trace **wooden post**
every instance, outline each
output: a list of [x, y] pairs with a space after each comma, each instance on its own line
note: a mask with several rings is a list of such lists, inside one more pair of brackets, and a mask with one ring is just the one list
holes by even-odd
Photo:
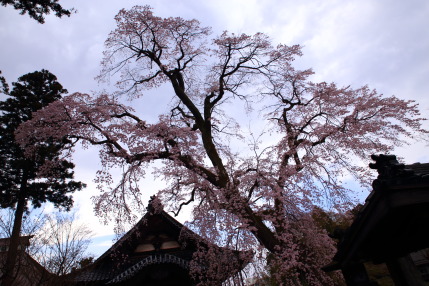
[[342, 268], [342, 272], [348, 286], [367, 286], [372, 285], [370, 281], [363, 263], [355, 263], [357, 264], [352, 264], [345, 266], [347, 267]]
[[423, 286], [427, 285], [423, 280], [421, 274], [415, 266], [409, 254], [405, 256], [391, 260], [386, 262], [388, 268], [391, 276], [396, 286]]

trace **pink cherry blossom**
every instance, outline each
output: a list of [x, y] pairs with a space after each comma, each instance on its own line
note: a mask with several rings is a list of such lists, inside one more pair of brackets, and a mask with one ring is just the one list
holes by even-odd
[[[170, 113], [160, 115], [157, 122], [149, 123], [136, 111], [120, 102], [116, 96], [107, 94], [93, 95], [74, 93], [36, 113], [33, 120], [25, 123], [17, 133], [17, 139], [25, 146], [30, 140], [52, 137], [72, 139], [71, 150], [78, 141], [87, 146], [98, 146], [103, 167], [97, 174], [102, 194], [94, 199], [96, 213], [103, 218], [133, 220], [132, 211], [141, 207], [139, 182], [149, 164], [159, 161], [157, 174], [169, 184], [158, 193], [166, 208], [176, 213], [189, 204], [193, 209], [193, 221], [188, 225], [208, 240], [234, 249], [271, 252], [275, 258], [272, 262], [279, 269], [278, 278], [282, 285], [300, 285], [304, 281], [311, 285], [328, 285], [334, 282], [319, 268], [328, 262], [334, 251], [333, 243], [324, 231], [317, 228], [308, 213], [314, 205], [328, 205], [340, 209], [349, 203], [351, 191], [342, 185], [344, 176], [351, 175], [365, 187], [371, 182], [369, 170], [357, 162], [367, 161], [372, 153], [387, 153], [411, 139], [427, 138], [427, 131], [421, 127], [423, 119], [415, 102], [383, 95], [365, 86], [359, 88], [339, 87], [333, 83], [309, 81], [313, 70], [298, 70], [293, 67], [294, 59], [302, 55], [300, 46], [272, 45], [270, 38], [260, 32], [254, 35], [223, 33], [217, 37], [211, 38], [209, 28], [202, 28], [197, 20], [156, 17], [150, 8], [137, 6], [129, 10], [121, 10], [116, 17], [117, 27], [107, 38], [100, 80], [119, 74], [117, 85], [121, 94], [127, 94], [134, 100], [145, 100], [141, 95], [144, 90], [156, 88], [165, 83], [171, 85], [171, 93], [159, 96], [172, 96]], [[242, 128], [233, 120], [235, 115], [226, 111], [229, 103], [243, 103], [251, 110], [260, 110], [271, 135], [248, 144], [248, 152], [237, 153], [230, 139], [235, 138], [245, 145], [248, 141]], [[122, 180], [113, 188], [109, 188], [113, 183], [109, 170], [113, 165], [124, 168]], [[268, 146], [263, 142], [269, 139], [277, 140]]]

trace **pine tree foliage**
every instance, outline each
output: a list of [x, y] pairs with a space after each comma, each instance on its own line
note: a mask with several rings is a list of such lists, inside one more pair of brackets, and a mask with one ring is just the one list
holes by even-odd
[[[20, 124], [32, 118], [32, 113], [42, 108], [52, 102], [59, 99], [67, 92], [57, 80], [53, 74], [46, 70], [25, 74], [12, 84], [12, 90], [7, 94], [8, 98], [0, 103], [0, 159], [3, 165], [0, 175], [0, 201], [1, 207], [13, 207], [20, 196], [30, 201], [34, 206], [38, 207], [43, 203], [48, 201], [54, 203], [58, 207], [71, 208], [73, 201], [68, 194], [81, 189], [84, 184], [72, 180], [74, 164], [68, 161], [60, 159], [61, 149], [68, 142], [49, 139], [39, 145], [38, 149], [29, 158], [15, 141], [14, 133]], [[50, 164], [49, 172], [45, 167]]]
[[21, 15], [28, 13], [30, 17], [34, 19], [38, 22], [42, 24], [45, 22], [44, 16], [50, 14], [51, 11], [54, 12], [57, 17], [70, 16], [74, 9], [64, 9], [59, 3], [58, 5], [58, 0], [0, 0], [0, 4], [3, 6], [12, 5], [16, 10], [20, 10]]

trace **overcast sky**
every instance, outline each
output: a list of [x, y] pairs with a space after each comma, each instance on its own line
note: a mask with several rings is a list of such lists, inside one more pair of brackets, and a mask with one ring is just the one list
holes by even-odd
[[[429, 0], [356, 0], [352, 1], [342, 0], [299, 1], [283, 0], [174, 0], [143, 1], [123, 0], [118, 1], [98, 0], [59, 0], [64, 8], [74, 8], [78, 11], [69, 18], [46, 17], [46, 23], [42, 25], [31, 19], [26, 15], [22, 16], [10, 7], [0, 7], [0, 69], [9, 83], [16, 80], [21, 75], [44, 68], [52, 72], [69, 92], [87, 92], [112, 88], [98, 83], [93, 79], [99, 72], [104, 42], [109, 32], [115, 28], [114, 17], [121, 8], [130, 8], [135, 5], [151, 5], [158, 16], [179, 16], [187, 19], [196, 18], [205, 26], [211, 26], [215, 35], [225, 30], [237, 33], [267, 33], [273, 40], [273, 44], [302, 44], [304, 55], [296, 64], [306, 68], [312, 67], [316, 73], [315, 80], [328, 82], [333, 81], [342, 86], [350, 85], [355, 88], [366, 84], [384, 94], [417, 101], [424, 116], [428, 117], [429, 105]], [[89, 184], [87, 190], [75, 196], [82, 218], [93, 225], [99, 237], [96, 242], [107, 246], [112, 243], [104, 236], [113, 233], [112, 226], [101, 227], [92, 213], [90, 198], [95, 192], [92, 182], [98, 163], [96, 149], [78, 152], [75, 159], [77, 178]], [[405, 158], [405, 163], [429, 162], [428, 145], [417, 142], [399, 150], [395, 153]], [[148, 179], [146, 188], [149, 192], [159, 183]]]

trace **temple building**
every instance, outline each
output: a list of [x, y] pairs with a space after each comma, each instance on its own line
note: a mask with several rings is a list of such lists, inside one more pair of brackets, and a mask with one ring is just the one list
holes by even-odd
[[138, 223], [92, 264], [70, 275], [69, 282], [73, 285], [146, 285], [166, 286], [173, 285], [177, 286], [194, 285], [207, 279], [214, 279], [205, 276], [205, 272], [211, 267], [203, 261], [198, 262], [192, 266], [200, 269], [200, 275], [192, 276], [190, 272], [193, 255], [197, 250], [212, 248], [220, 254], [228, 255], [228, 263], [217, 266], [218, 273], [216, 285], [221, 285], [222, 281], [229, 279], [235, 275], [247, 265], [251, 254], [223, 248], [210, 244], [166, 213], [159, 205], [155, 206], [153, 198], [148, 207], [148, 211]]
[[[27, 253], [27, 249], [30, 245], [30, 239], [34, 236], [23, 236], [19, 238], [17, 258], [16, 264], [13, 275], [14, 278], [13, 285], [19, 286], [48, 285], [56, 285], [52, 283], [56, 277], [50, 273], [41, 265]], [[2, 274], [1, 271], [2, 268], [7, 259], [7, 255], [9, 248], [10, 238], [0, 238], [0, 275]]]
[[373, 189], [362, 208], [340, 242], [332, 263], [324, 268], [325, 271], [341, 270], [346, 280], [347, 285], [352, 286], [377, 285], [369, 280], [364, 263], [369, 262], [376, 264], [386, 263], [392, 279], [396, 285], [428, 285], [424, 280], [429, 278], [427, 274], [428, 269], [427, 248], [429, 248], [429, 164], [415, 164], [409, 165], [399, 164], [394, 155], [373, 156], [374, 164], [370, 164], [370, 167], [377, 170], [379, 174], [377, 179], [373, 183]]

